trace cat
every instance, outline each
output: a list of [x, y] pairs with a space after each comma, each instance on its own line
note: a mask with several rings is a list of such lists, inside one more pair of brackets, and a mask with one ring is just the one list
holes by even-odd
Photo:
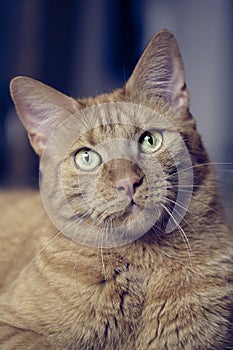
[[73, 99], [42, 83], [26, 77], [17, 77], [12, 80], [10, 90], [18, 115], [27, 131], [31, 145], [40, 158], [40, 194], [36, 191], [1, 192], [0, 311], [0, 350], [24, 349], [43, 350], [117, 349], [122, 350], [169, 350], [173, 349], [212, 350], [233, 349], [232, 309], [233, 301], [233, 237], [218, 195], [214, 171], [196, 128], [196, 123], [189, 111], [189, 93], [185, 83], [183, 63], [176, 39], [168, 30], [162, 30], [153, 37], [145, 49], [131, 76], [122, 89], [93, 98]]

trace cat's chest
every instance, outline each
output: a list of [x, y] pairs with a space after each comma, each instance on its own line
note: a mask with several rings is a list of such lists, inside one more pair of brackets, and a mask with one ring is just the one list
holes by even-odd
[[[148, 284], [152, 277], [151, 272], [147, 272], [139, 266], [125, 262], [121, 266], [119, 260], [116, 268], [110, 267], [106, 262], [102, 280], [100, 280], [97, 272], [93, 282], [87, 279], [80, 287], [76, 302], [77, 307], [75, 312], [76, 316], [70, 324], [67, 332], [69, 339], [73, 338], [73, 343], [78, 344], [79, 348], [85, 348], [85, 343], [92, 344], [97, 349], [107, 348], [124, 349], [132, 348], [140, 327], [140, 320], [143, 312], [144, 304], [148, 294]], [[69, 313], [74, 312], [69, 305]], [[86, 339], [86, 332], [87, 328], [89, 336]], [[80, 343], [80, 333], [82, 333], [81, 337], [82, 341]]]
[[138, 259], [136, 251], [135, 256], [131, 257], [127, 255], [120, 259], [114, 259], [111, 261], [104, 261], [100, 273], [93, 274], [93, 283], [89, 280], [84, 281], [84, 293], [91, 306], [95, 311], [96, 315], [104, 320], [108, 320], [115, 319], [125, 325], [130, 325], [135, 328], [141, 317], [144, 306], [153, 294], [153, 299], [158, 299], [168, 282], [164, 283], [164, 271], [166, 271], [166, 279], [172, 279], [172, 273], [170, 268], [154, 254], [146, 253]]
[[[103, 255], [100, 262], [96, 263], [95, 267], [91, 266], [87, 267], [86, 274], [80, 264], [80, 270], [77, 269], [77, 279], [80, 277], [83, 283], [83, 289], [87, 295], [90, 295], [90, 299], [95, 305], [96, 310], [106, 310], [106, 306], [108, 302], [115, 308], [118, 304], [120, 310], [126, 315], [128, 311], [128, 305], [132, 313], [135, 306], [138, 316], [144, 302], [147, 298], [147, 294], [156, 296], [156, 292], [157, 288], [163, 288], [165, 280], [173, 279], [173, 275], [174, 269], [179, 268], [174, 266], [173, 262], [163, 256], [158, 250], [141, 248], [129, 251], [119, 251], [119, 253], [105, 256]], [[158, 287], [152, 291], [149, 287], [154, 285]]]
[[155, 251], [142, 249], [138, 250], [131, 250], [131, 254], [123, 249], [119, 252], [96, 256], [89, 250], [80, 253], [77, 261], [77, 255], [73, 263], [69, 253], [70, 262], [64, 255], [65, 267], [61, 270], [55, 258], [49, 262], [45, 259], [41, 266], [39, 274], [33, 270], [31, 277], [35, 277], [40, 288], [35, 288], [35, 283], [31, 283], [32, 278], [22, 279], [14, 293], [19, 325], [22, 317], [24, 323], [31, 329], [50, 338], [53, 333], [52, 340], [60, 341], [62, 350], [66, 344], [85, 349], [86, 344], [92, 344], [97, 349], [108, 348], [111, 343], [111, 348], [122, 349], [128, 349], [143, 330], [144, 320], [150, 321], [150, 311], [153, 306], [154, 315], [158, 314], [161, 300], [166, 296], [162, 294], [174, 292], [174, 276], [171, 269], [172, 264]]
[[[110, 343], [112, 348], [121, 349], [133, 348], [133, 344], [144, 330], [145, 325], [150, 323], [150, 317], [155, 327], [161, 306], [168, 294], [174, 293], [174, 289], [179, 285], [179, 281], [176, 281], [176, 286], [174, 286], [171, 267], [167, 266], [156, 254], [152, 255], [146, 253], [142, 256], [140, 261], [137, 262], [137, 251], [131, 260], [129, 255], [122, 259], [114, 259], [110, 262], [105, 261], [104, 271], [101, 281], [100, 275], [96, 274], [95, 279], [95, 283], [84, 283], [82, 297], [83, 303], [77, 311], [81, 315], [82, 321], [85, 326], [82, 330], [88, 328], [92, 335], [98, 334], [98, 340], [91, 336], [88, 341], [96, 345], [100, 341], [107, 349]], [[119, 340], [120, 338], [123, 344], [119, 344]], [[127, 333], [127, 337], [123, 336]]]

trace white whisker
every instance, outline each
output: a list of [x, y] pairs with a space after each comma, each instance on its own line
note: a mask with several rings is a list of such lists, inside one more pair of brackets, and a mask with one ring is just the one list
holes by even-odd
[[175, 218], [172, 214], [167, 208], [164, 204], [161, 203], [161, 205], [170, 217], [172, 218], [178, 229], [181, 234], [181, 236], [183, 239], [186, 246], [190, 263], [191, 267], [192, 265], [192, 259], [191, 255], [192, 251], [190, 246], [188, 238], [182, 227], [179, 224]]
[[[168, 179], [173, 176], [189, 170], [202, 167], [206, 166], [217, 165], [233, 165], [233, 163], [228, 163], [214, 162], [216, 163], [212, 162], [208, 162], [208, 163], [197, 164], [186, 168], [184, 169], [182, 169], [172, 173], [172, 174], [167, 177], [167, 179]], [[225, 169], [226, 170], [222, 169], [222, 171], [231, 172], [233, 172], [233, 169], [229, 170]], [[218, 171], [220, 171], [219, 168]]]

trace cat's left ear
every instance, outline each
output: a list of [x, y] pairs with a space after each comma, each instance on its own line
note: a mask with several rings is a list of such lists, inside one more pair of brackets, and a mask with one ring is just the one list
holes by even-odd
[[189, 94], [185, 83], [183, 62], [177, 42], [173, 34], [166, 30], [162, 30], [153, 37], [145, 49], [130, 78], [126, 85], [126, 92], [133, 93], [135, 92], [144, 99], [155, 100], [159, 98], [163, 98], [171, 106], [175, 112], [181, 112], [188, 109], [189, 103]]
[[26, 129], [27, 130], [30, 142], [36, 153], [41, 156], [46, 146], [48, 140], [51, 134], [57, 126], [70, 116], [79, 110], [78, 102], [72, 98], [40, 82], [28, 77], [19, 76], [13, 79], [10, 84], [10, 92], [18, 115]]

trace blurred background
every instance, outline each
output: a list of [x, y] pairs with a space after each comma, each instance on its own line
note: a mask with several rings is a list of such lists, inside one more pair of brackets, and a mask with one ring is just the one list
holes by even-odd
[[233, 155], [233, 120], [232, 116], [233, 102], [232, 96], [233, 86], [233, 0], [68, 0], [64, 1], [48, 0], [0, 0], [0, 40], [1, 44], [0, 65], [0, 187], [11, 187], [38, 186], [38, 161], [29, 146], [24, 130], [17, 118], [9, 94], [9, 82], [15, 75], [26, 75], [42, 81], [74, 97], [92, 96], [122, 86], [130, 75], [143, 49], [154, 33], [163, 28], [171, 30], [178, 40], [184, 61], [187, 83], [191, 96], [191, 111], [198, 121], [198, 129], [202, 135], [205, 144], [214, 162], [229, 163], [220, 170], [220, 183], [225, 182], [223, 188], [229, 197], [233, 189], [232, 169]]

